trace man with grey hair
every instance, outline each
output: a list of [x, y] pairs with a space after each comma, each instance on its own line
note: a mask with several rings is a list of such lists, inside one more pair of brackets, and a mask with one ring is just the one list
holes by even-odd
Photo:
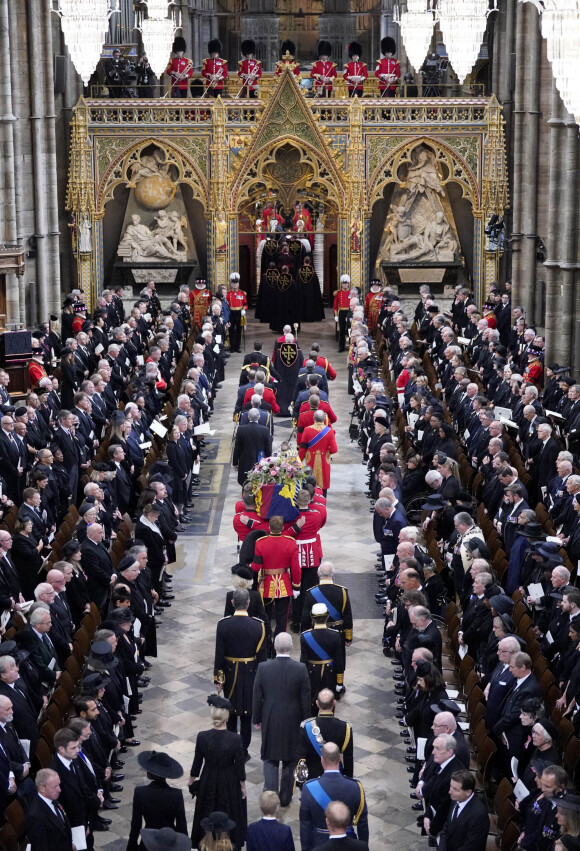
[[260, 457], [269, 457], [272, 453], [272, 437], [268, 427], [260, 424], [260, 413], [258, 409], [252, 407], [248, 412], [248, 423], [239, 426], [236, 436], [232, 461], [232, 465], [238, 472], [238, 483], [243, 487], [248, 472], [252, 470]]
[[267, 427], [273, 437], [274, 423], [271, 410], [267, 410], [271, 407], [265, 403], [262, 396], [256, 393], [251, 396], [250, 402], [251, 410], [245, 410], [241, 412], [239, 423], [241, 425], [245, 425], [250, 421], [249, 417], [249, 413], [253, 410], [258, 412], [259, 416], [257, 421], [262, 425]]
[[456, 755], [457, 742], [453, 735], [444, 734], [436, 737], [433, 743], [433, 771], [423, 778], [424, 782], [422, 791], [425, 802], [425, 815], [423, 826], [428, 836], [435, 840], [442, 831], [448, 816], [451, 800], [449, 796], [450, 779], [454, 772], [464, 767]]
[[552, 436], [552, 428], [549, 423], [540, 423], [536, 429], [537, 438], [527, 445], [527, 467], [532, 477], [532, 492], [536, 501], [541, 500], [547, 489], [547, 485], [553, 478], [556, 473], [556, 462], [558, 451], [558, 444]]
[[[19, 638], [23, 642], [19, 645], [28, 649], [30, 662], [37, 670], [44, 687], [53, 687], [60, 676], [61, 671], [56, 650], [48, 634], [52, 625], [52, 620], [49, 606], [41, 603], [30, 613], [29, 622], [23, 629]], [[49, 585], [50, 591], [54, 590]]]
[[277, 658], [260, 663], [254, 681], [252, 718], [256, 728], [262, 731], [261, 757], [264, 767], [264, 790], [271, 790], [279, 794], [281, 806], [286, 807], [291, 803], [294, 784], [294, 769], [296, 762], [301, 722], [310, 715], [310, 683], [306, 666], [290, 658], [293, 644], [291, 634], [281, 631], [273, 641]]

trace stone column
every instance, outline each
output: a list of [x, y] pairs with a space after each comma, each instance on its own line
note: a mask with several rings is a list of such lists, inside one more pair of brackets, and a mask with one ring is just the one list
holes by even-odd
[[[569, 355], [571, 347], [571, 312], [566, 316], [561, 313], [562, 295], [558, 272], [558, 251], [560, 191], [561, 178], [560, 169], [562, 142], [561, 138], [562, 118], [562, 103], [553, 81], [551, 97], [551, 115], [548, 123], [550, 127], [550, 140], [548, 166], [549, 170], [548, 221], [548, 228], [546, 244], [547, 258], [545, 262], [546, 272], [546, 316], [545, 320], [546, 342], [545, 363], [562, 357], [562, 362], [569, 363], [566, 359]], [[569, 296], [569, 304], [572, 298], [571, 292]]]
[[[318, 17], [319, 31], [319, 38], [330, 42], [332, 49], [332, 58], [337, 64], [339, 74], [348, 60], [348, 43], [356, 38], [356, 18], [351, 12], [350, 0], [324, 0], [324, 12]], [[362, 57], [370, 64], [368, 57]]]
[[516, 51], [516, 77], [513, 187], [513, 225], [514, 247], [512, 276], [514, 303], [521, 304], [524, 308], [528, 322], [536, 321], [534, 314], [535, 306], [537, 214], [536, 215], [539, 114], [539, 92], [541, 53], [541, 38], [537, 10], [530, 4], [517, 5]]
[[274, 0], [248, 0], [246, 12], [241, 16], [241, 41], [249, 38], [254, 40], [256, 45], [256, 57], [261, 61], [263, 70], [267, 72], [273, 71], [279, 58], [280, 41], [279, 36], [279, 18], [275, 13], [275, 5]]

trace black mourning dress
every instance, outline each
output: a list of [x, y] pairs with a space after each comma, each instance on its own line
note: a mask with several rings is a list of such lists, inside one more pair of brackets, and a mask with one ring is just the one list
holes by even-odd
[[245, 780], [245, 765], [242, 741], [240, 735], [226, 730], [212, 729], [198, 733], [191, 773], [192, 777], [200, 777], [199, 789], [197, 796], [192, 831], [192, 847], [197, 848], [205, 833], [200, 824], [201, 820], [216, 811], [226, 812], [237, 825], [230, 835], [234, 848], [241, 848], [244, 841], [247, 822], [246, 800], [242, 798], [240, 783]]

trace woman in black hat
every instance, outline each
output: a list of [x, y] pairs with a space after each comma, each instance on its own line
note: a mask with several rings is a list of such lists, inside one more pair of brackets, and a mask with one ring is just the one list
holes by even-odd
[[68, 347], [64, 347], [61, 352], [60, 371], [61, 369], [61, 382], [60, 386], [62, 409], [71, 410], [74, 406], [74, 394], [80, 389], [80, 381], [76, 365], [74, 359], [74, 352]]
[[402, 501], [405, 507], [410, 500], [422, 492], [425, 487], [423, 466], [421, 457], [415, 454], [410, 456], [406, 462], [407, 467], [406, 472], [402, 479], [401, 484]]
[[[166, 753], [154, 751], [144, 751], [138, 755], [138, 763], [147, 773], [147, 777], [151, 782], [145, 786], [137, 786], [134, 791], [131, 827], [126, 851], [135, 851], [139, 846], [138, 839], [143, 821], [147, 832], [164, 828], [173, 828], [177, 833], [187, 836], [187, 827], [183, 795], [182, 790], [170, 787], [166, 780], [181, 778], [184, 772], [181, 765]], [[143, 836], [147, 848], [156, 848], [155, 844], [148, 844], [146, 840], [148, 833]]]
[[542, 699], [537, 697], [529, 697], [522, 704], [520, 712], [520, 722], [524, 730], [524, 739], [519, 758], [518, 765], [518, 776], [523, 777], [528, 765], [535, 746], [532, 739], [531, 731], [536, 721], [540, 718], [544, 717], [544, 703]]
[[554, 847], [556, 851], [557, 847], [559, 841], [567, 851], [580, 851], [580, 796], [573, 794], [567, 793], [563, 799], [553, 799], [553, 803], [557, 803], [557, 813], [556, 818], [562, 834]]
[[[82, 556], [80, 543], [76, 540], [70, 540], [64, 545], [61, 552], [61, 559], [72, 568], [72, 576], [66, 586], [66, 595], [73, 620], [77, 629], [83, 617], [90, 611], [91, 597], [88, 590], [87, 579], [81, 565]], [[59, 568], [64, 572], [64, 568]]]
[[406, 725], [413, 727], [415, 741], [420, 737], [429, 738], [435, 713], [430, 707], [439, 703], [448, 697], [442, 675], [435, 665], [425, 661], [421, 661], [416, 665], [418, 698], [414, 706], [405, 717]]
[[26, 600], [34, 600], [34, 588], [41, 581], [40, 572], [42, 568], [42, 555], [43, 543], [41, 539], [38, 544], [32, 534], [32, 521], [28, 519], [17, 520], [14, 527], [13, 542], [11, 552], [11, 556], [18, 578], [21, 591]]
[[194, 758], [190, 774], [190, 785], [199, 782], [192, 832], [192, 843], [195, 848], [199, 847], [206, 827], [204, 823], [205, 818], [216, 811], [227, 812], [236, 823], [232, 839], [235, 848], [242, 848], [247, 822], [244, 755], [242, 741], [239, 734], [228, 731], [226, 724], [232, 707], [229, 701], [213, 693], [208, 699], [213, 727], [209, 730], [200, 732], [197, 737]]
[[580, 616], [571, 620], [569, 626], [569, 641], [560, 655], [559, 678], [558, 684], [563, 694], [556, 703], [556, 707], [561, 710], [566, 710], [575, 708], [578, 701], [578, 696], [580, 692], [580, 653], [578, 649], [580, 645]]
[[521, 573], [523, 564], [530, 548], [530, 542], [545, 540], [546, 535], [537, 520], [535, 511], [531, 509], [524, 509], [518, 516], [512, 545], [510, 550], [508, 571], [505, 583], [505, 590], [510, 595], [521, 586]]

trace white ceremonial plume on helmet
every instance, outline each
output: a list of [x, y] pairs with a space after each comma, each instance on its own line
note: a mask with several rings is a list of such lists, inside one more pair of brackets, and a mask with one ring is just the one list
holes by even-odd
[[234, 272], [230, 274], [230, 281], [239, 281], [240, 279], [240, 274], [236, 272]]
[[346, 282], [350, 283], [351, 280], [349, 275], [347, 274], [342, 274], [340, 278], [340, 283]]

